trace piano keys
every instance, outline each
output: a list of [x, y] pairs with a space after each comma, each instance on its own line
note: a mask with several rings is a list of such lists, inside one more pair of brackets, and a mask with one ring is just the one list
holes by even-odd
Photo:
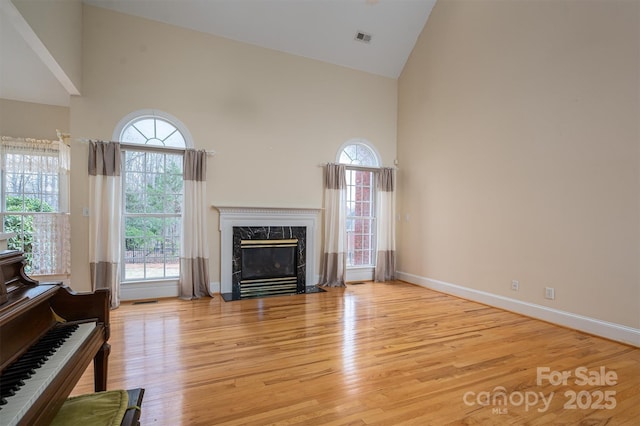
[[[2, 388], [20, 374], [20, 367], [32, 353], [45, 347], [45, 352], [51, 352], [45, 359], [35, 362], [36, 366], [28, 366], [31, 371], [5, 396], [6, 404], [0, 405], [0, 425], [48, 424], [55, 415], [92, 360], [94, 364], [94, 386], [96, 391], [106, 391], [108, 356], [111, 348], [107, 342], [109, 337], [109, 290], [98, 290], [94, 293], [78, 294], [58, 283], [40, 283], [24, 274], [24, 253], [17, 251], [0, 251], [0, 287], [5, 289], [6, 301], [0, 304], [0, 384]], [[43, 343], [55, 329], [69, 329], [68, 336], [52, 351]], [[60, 323], [60, 318], [66, 319], [67, 323]]]
[[[17, 424], [24, 416], [31, 407], [37, 398], [45, 392], [48, 387], [60, 372], [61, 368], [68, 363], [75, 353], [86, 340], [95, 328], [95, 323], [86, 323], [75, 327], [68, 337], [60, 347], [54, 349], [44, 362], [39, 366], [32, 369], [33, 374], [29, 374], [23, 381], [24, 384], [17, 389], [14, 394], [5, 397], [6, 404], [0, 405], [0, 424], [12, 426]], [[73, 328], [71, 327], [59, 327], [62, 328]]]
[[72, 336], [78, 328], [77, 324], [71, 325], [59, 325], [53, 328], [16, 361], [11, 364], [2, 374], [2, 380], [0, 383], [0, 409], [7, 404], [6, 399], [14, 396], [19, 389], [24, 386], [25, 381], [29, 379], [48, 361], [65, 342], [68, 338]]

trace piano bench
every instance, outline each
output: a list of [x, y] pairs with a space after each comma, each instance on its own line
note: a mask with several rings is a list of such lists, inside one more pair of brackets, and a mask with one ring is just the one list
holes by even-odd
[[141, 406], [144, 393], [144, 389], [140, 388], [127, 390], [127, 407], [123, 414], [124, 404], [123, 391], [110, 391], [93, 394], [88, 394], [70, 398], [68, 399], [53, 420], [52, 425], [76, 426], [85, 426], [90, 423], [93, 426], [113, 426], [122, 415], [121, 426], [138, 426], [141, 412]]
[[137, 388], [128, 390], [127, 389], [129, 403], [129, 407], [125, 413], [125, 415], [121, 423], [121, 426], [139, 426], [140, 424], [139, 420], [141, 412], [141, 408], [144, 392], [144, 388]]

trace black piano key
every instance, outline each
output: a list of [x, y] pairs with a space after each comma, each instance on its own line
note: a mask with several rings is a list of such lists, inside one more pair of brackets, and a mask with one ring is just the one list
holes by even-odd
[[29, 370], [29, 371], [13, 373], [10, 377], [9, 375], [5, 381], [5, 377], [4, 373], [2, 377], [2, 381], [0, 384], [0, 396], [7, 396], [9, 392], [19, 389], [19, 387], [24, 385], [24, 380], [28, 380], [34, 373], [35, 375], [35, 370]]
[[[0, 383], [0, 389], [3, 389], [13, 385], [13, 384], [25, 379], [22, 374], [12, 374], [12, 375], [5, 378], [3, 374], [2, 383]], [[35, 371], [35, 370], [33, 372], [29, 372], [26, 374], [33, 375]]]
[[3, 378], [5, 375], [10, 376], [11, 376], [17, 373], [23, 372], [27, 372], [36, 368], [38, 368], [37, 362], [31, 362], [25, 363], [21, 363], [11, 367], [11, 368], [7, 370], [3, 374]]
[[21, 359], [11, 366], [16, 370], [24, 369], [30, 367], [36, 367], [41, 365], [42, 364], [41, 359], [41, 357], [31, 357], [27, 359]]
[[17, 389], [10, 389], [5, 391], [0, 396], [0, 397], [4, 399], [9, 398], [15, 395], [15, 391], [16, 393]]
[[9, 375], [7, 375], [5, 380], [5, 374], [3, 374], [2, 382], [0, 382], [0, 389], [4, 389], [16, 382], [20, 380], [25, 380], [23, 379], [28, 378], [34, 374], [35, 374], [35, 369], [22, 372], [13, 372]]
[[7, 398], [5, 397], [12, 396], [18, 388], [19, 390], [20, 382], [21, 381], [16, 381], [11, 384], [12, 385], [3, 386], [1, 390], [0, 391], [0, 397]]
[[35, 369], [30, 367], [24, 368], [20, 370], [16, 370], [7, 372], [2, 375], [2, 380], [0, 383], [0, 388], [4, 387], [5, 383], [8, 383], [17, 379], [22, 378], [26, 376], [29, 377], [35, 373]]

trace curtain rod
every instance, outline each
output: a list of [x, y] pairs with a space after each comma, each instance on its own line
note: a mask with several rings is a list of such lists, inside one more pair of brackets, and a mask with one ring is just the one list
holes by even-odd
[[57, 144], [64, 143], [64, 141], [60, 140], [51, 139], [37, 138], [23, 137], [1, 136], [0, 139], [4, 142], [41, 142], [53, 144]]
[[[122, 147], [127, 148], [146, 151], [156, 151], [159, 149], [166, 152], [183, 153], [186, 149], [171, 147], [164, 147], [149, 145], [142, 145], [123, 142], [118, 142]], [[88, 143], [96, 139], [76, 138], [77, 141], [84, 143]], [[208, 156], [212, 156], [216, 155], [216, 151], [212, 150], [205, 150]]]
[[[383, 166], [377, 167], [366, 166], [358, 165], [353, 165], [342, 163], [324, 163], [319, 165], [319, 167], [324, 167], [329, 164], [342, 164], [346, 166], [347, 168], [360, 170], [365, 171], [370, 171], [374, 172], [378, 171], [383, 168], [388, 168]], [[397, 165], [392, 167], [387, 167], [397, 171], [398, 169]]]

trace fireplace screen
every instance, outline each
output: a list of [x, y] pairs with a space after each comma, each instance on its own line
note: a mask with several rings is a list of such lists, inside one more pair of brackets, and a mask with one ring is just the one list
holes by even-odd
[[241, 240], [241, 280], [267, 280], [276, 278], [297, 277], [297, 261], [298, 239], [274, 240], [269, 240]]

